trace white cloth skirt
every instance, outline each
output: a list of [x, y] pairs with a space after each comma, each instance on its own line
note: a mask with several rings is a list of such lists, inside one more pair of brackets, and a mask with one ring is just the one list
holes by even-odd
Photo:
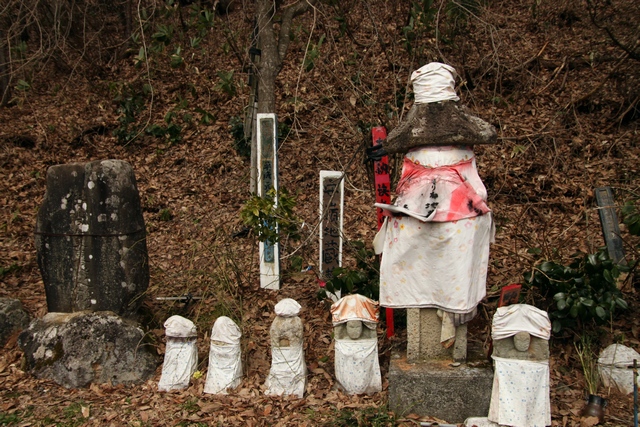
[[529, 361], [513, 359], [508, 359], [492, 356], [495, 363], [494, 379], [488, 419], [499, 424], [517, 427], [542, 427], [551, 425], [550, 392], [549, 381], [549, 361]]
[[[380, 269], [380, 306], [395, 308], [435, 308], [454, 313], [467, 313], [473, 310], [486, 294], [486, 280], [489, 257], [489, 246], [495, 234], [491, 212], [482, 215], [449, 222], [424, 222], [409, 216], [388, 217], [374, 241], [375, 252], [383, 254]], [[462, 147], [430, 147], [410, 152], [405, 156], [415, 163], [434, 168], [455, 164], [462, 161], [473, 160], [473, 169], [465, 178], [482, 199], [487, 200], [486, 190], [477, 173], [472, 150]]]
[[378, 346], [377, 339], [367, 340], [363, 340], [335, 339], [335, 371], [336, 379], [348, 394], [370, 394], [381, 391], [382, 387], [380, 370], [378, 356]]

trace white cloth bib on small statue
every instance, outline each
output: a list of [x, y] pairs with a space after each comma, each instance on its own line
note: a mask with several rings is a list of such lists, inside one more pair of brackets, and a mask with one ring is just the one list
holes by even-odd
[[378, 353], [377, 339], [365, 340], [343, 340], [335, 339], [335, 374], [341, 385], [349, 394], [371, 394], [382, 390]]
[[378, 303], [364, 296], [357, 294], [351, 294], [342, 298], [331, 306], [332, 320], [334, 327], [344, 326], [350, 322], [361, 323], [361, 331], [359, 336], [349, 336], [349, 332], [343, 337], [334, 330], [335, 342], [335, 372], [336, 380], [347, 394], [372, 394], [382, 390], [382, 385], [378, 354], [378, 344], [377, 337], [375, 332], [379, 315]]
[[164, 360], [161, 377], [157, 388], [161, 391], [181, 390], [188, 387], [191, 377], [195, 371], [198, 361], [198, 356], [196, 340], [197, 338], [197, 333], [195, 325], [189, 320], [177, 315], [169, 318], [165, 323], [165, 334], [167, 338]]
[[551, 413], [549, 393], [549, 361], [531, 361], [493, 357], [495, 364], [494, 377], [489, 414], [488, 419], [501, 425], [520, 427], [542, 427], [551, 425]]
[[[493, 385], [488, 419], [501, 425], [521, 427], [543, 427], [551, 424], [549, 360], [525, 360], [505, 358], [492, 356], [495, 364]], [[551, 324], [547, 313], [535, 307], [523, 303], [498, 308], [492, 323], [492, 338], [497, 339], [503, 339], [513, 336], [519, 332], [526, 332], [541, 339], [550, 340]]]
[[296, 395], [299, 399], [303, 397], [306, 384], [306, 365], [304, 361], [304, 354], [302, 346], [297, 347], [276, 347], [272, 348], [272, 361], [271, 368], [265, 383], [267, 390], [264, 394], [271, 395]]
[[204, 388], [204, 393], [217, 394], [227, 394], [227, 389], [236, 387], [240, 384], [243, 373], [241, 359], [241, 352], [240, 343], [241, 333], [239, 327], [229, 318], [225, 316], [221, 316], [216, 321], [212, 329], [209, 358], [209, 366], [206, 381]]

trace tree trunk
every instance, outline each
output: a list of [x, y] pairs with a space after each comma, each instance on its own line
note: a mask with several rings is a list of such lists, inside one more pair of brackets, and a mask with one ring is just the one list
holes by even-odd
[[[276, 113], [275, 83], [288, 49], [291, 25], [294, 18], [308, 11], [317, 0], [299, 0], [288, 7], [281, 10], [274, 10], [274, 4], [277, 9], [279, 4], [271, 0], [257, 0], [256, 9], [258, 32], [258, 47], [261, 51], [259, 63], [257, 64], [258, 92], [257, 113]], [[256, 176], [257, 167], [256, 162], [257, 142], [254, 132], [251, 143], [251, 192], [256, 193]], [[282, 15], [278, 37], [274, 26], [274, 18], [278, 14]]]
[[[10, 75], [9, 68], [7, 65], [8, 56], [5, 50], [5, 46], [0, 46], [0, 106], [6, 105], [9, 101], [11, 97]], [[4, 36], [1, 40], [5, 40]]]

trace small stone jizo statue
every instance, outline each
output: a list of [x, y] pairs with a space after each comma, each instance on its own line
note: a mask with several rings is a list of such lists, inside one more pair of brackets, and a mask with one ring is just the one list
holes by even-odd
[[270, 331], [272, 363], [271, 368], [265, 383], [266, 389], [265, 393], [269, 395], [294, 395], [302, 399], [306, 385], [306, 375], [307, 371], [304, 359], [303, 340], [303, 326], [302, 321], [298, 316], [301, 306], [294, 299], [286, 298], [276, 304], [275, 309], [276, 316], [271, 326]]
[[493, 220], [487, 202], [487, 192], [477, 172], [472, 145], [496, 143], [496, 131], [490, 124], [473, 115], [463, 106], [458, 104], [459, 98], [455, 91], [455, 70], [447, 64], [429, 63], [411, 74], [415, 101], [405, 120], [391, 132], [381, 147], [369, 151], [370, 157], [375, 160], [384, 154], [401, 153], [405, 155], [400, 179], [396, 189], [396, 198], [393, 204], [375, 204], [389, 214], [374, 241], [375, 252], [383, 254], [380, 269], [380, 306], [394, 308], [407, 308], [408, 330], [407, 359], [411, 362], [435, 359], [452, 359], [462, 362], [466, 360], [466, 324], [476, 315], [478, 303], [485, 297], [489, 245], [493, 238]]
[[173, 315], [164, 323], [166, 339], [167, 338], [164, 361], [161, 377], [157, 388], [161, 391], [181, 390], [188, 387], [191, 377], [195, 371], [198, 363], [197, 341], [197, 332], [195, 324], [191, 321], [178, 315]]
[[498, 308], [492, 324], [493, 352], [492, 356], [495, 365], [494, 380], [488, 419], [501, 425], [543, 427], [551, 424], [549, 373], [549, 343], [551, 325], [547, 313], [535, 307], [523, 303]]
[[217, 394], [227, 394], [227, 389], [236, 387], [240, 384], [243, 373], [241, 358], [241, 350], [240, 345], [241, 333], [240, 329], [233, 320], [225, 316], [220, 316], [215, 322], [212, 328], [210, 343], [209, 362], [207, 377], [204, 388], [204, 393]]
[[378, 344], [376, 330], [379, 314], [378, 304], [370, 299], [358, 294], [351, 294], [342, 298], [332, 305], [331, 310], [335, 341], [335, 374], [340, 388], [349, 394], [370, 394], [381, 391], [381, 376], [378, 357]]

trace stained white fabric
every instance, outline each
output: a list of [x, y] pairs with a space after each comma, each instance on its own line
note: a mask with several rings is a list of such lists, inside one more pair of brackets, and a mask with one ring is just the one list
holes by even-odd
[[303, 397], [306, 384], [306, 365], [304, 361], [304, 353], [301, 345], [296, 347], [272, 347], [272, 362], [270, 371], [265, 382], [267, 389], [265, 394], [270, 395], [296, 395], [299, 399]]
[[193, 337], [197, 335], [196, 325], [190, 320], [178, 315], [174, 315], [167, 319], [164, 324], [166, 336], [173, 337]]
[[220, 316], [215, 322], [212, 328], [209, 356], [209, 365], [204, 390], [205, 393], [216, 394], [227, 394], [227, 389], [236, 387], [240, 384], [243, 373], [241, 358], [241, 350], [240, 343], [241, 333], [240, 329], [233, 320], [225, 316]]
[[196, 341], [196, 336], [189, 339], [168, 337], [165, 351], [164, 362], [158, 388], [161, 391], [179, 390], [187, 388], [191, 377], [196, 369], [198, 361], [198, 357]]
[[240, 329], [233, 320], [226, 316], [220, 316], [214, 323], [211, 334], [211, 341], [218, 341], [234, 345], [240, 343], [241, 333]]
[[290, 298], [285, 298], [280, 301], [276, 304], [274, 309], [276, 314], [283, 317], [293, 317], [298, 315], [302, 306], [296, 301]]
[[496, 340], [508, 338], [520, 332], [527, 332], [533, 336], [547, 340], [549, 340], [551, 332], [551, 323], [547, 313], [533, 306], [525, 304], [515, 304], [498, 308], [493, 318], [492, 327], [492, 338]]
[[195, 324], [191, 321], [178, 315], [174, 315], [167, 319], [164, 324], [167, 341], [165, 351], [164, 362], [158, 388], [161, 391], [179, 390], [188, 387], [190, 379], [195, 371], [198, 360], [197, 347], [196, 342], [197, 332]]
[[[383, 253], [380, 270], [380, 306], [396, 308], [437, 308], [454, 313], [467, 313], [473, 310], [486, 294], [486, 279], [489, 254], [489, 245], [493, 238], [494, 229], [491, 213], [449, 222], [433, 222], [425, 223], [408, 216], [388, 217], [374, 241], [376, 250]], [[409, 152], [407, 158], [424, 166], [435, 168], [458, 163], [467, 160], [472, 160], [473, 167], [465, 178], [480, 197], [486, 200], [487, 196], [486, 190], [478, 175], [472, 150], [465, 147], [429, 147]]]
[[615, 387], [621, 392], [627, 394], [632, 393], [634, 389], [634, 377], [633, 370], [628, 367], [633, 365], [634, 358], [640, 365], [640, 354], [634, 350], [621, 344], [612, 344], [603, 350], [600, 355], [598, 361], [598, 370], [605, 387]]
[[440, 317], [442, 321], [440, 343], [444, 345], [445, 348], [449, 348], [455, 342], [456, 328], [453, 319], [453, 314], [451, 313], [439, 310], [437, 312], [438, 317]]
[[494, 378], [488, 420], [502, 425], [520, 427], [543, 427], [551, 424], [550, 392], [549, 383], [549, 366], [548, 361], [529, 361], [513, 359], [508, 359], [492, 356], [495, 364]]
[[379, 310], [378, 303], [362, 295], [356, 294], [350, 294], [333, 303], [330, 309], [332, 316], [332, 322], [334, 326], [353, 320], [359, 320], [363, 322], [365, 326], [371, 329], [375, 329], [379, 316]]
[[336, 378], [347, 394], [370, 394], [381, 391], [382, 387], [381, 382], [381, 376], [378, 357], [378, 346], [377, 339], [361, 339], [357, 340], [343, 339], [335, 339], [335, 372]]
[[436, 102], [448, 100], [459, 101], [459, 97], [455, 93], [455, 82], [456, 72], [454, 68], [448, 65], [436, 62], [432, 62], [416, 70], [412, 73], [411, 78], [416, 104]]
[[241, 359], [241, 352], [240, 343], [234, 344], [218, 344], [210, 342], [209, 365], [204, 390], [205, 393], [216, 394], [227, 394], [227, 389], [236, 387], [240, 384], [243, 373]]
[[464, 427], [500, 427], [499, 424], [489, 421], [487, 417], [474, 417], [470, 418], [467, 418], [464, 423]]
[[402, 175], [396, 189], [396, 198], [393, 205], [378, 203], [373, 205], [387, 211], [406, 214], [424, 222], [449, 222], [485, 214], [491, 211], [482, 196], [478, 194], [466, 176], [478, 176], [473, 158], [448, 166], [440, 166], [436, 168], [422, 166], [405, 157], [403, 164]]

